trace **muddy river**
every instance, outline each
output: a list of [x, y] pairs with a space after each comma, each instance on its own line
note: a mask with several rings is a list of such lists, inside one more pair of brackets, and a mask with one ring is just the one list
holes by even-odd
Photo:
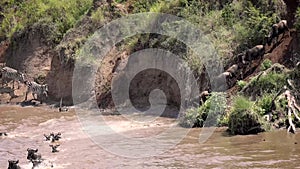
[[[108, 146], [101, 146], [82, 129], [82, 125], [74, 110], [67, 112], [58, 112], [57, 109], [34, 107], [6, 106], [2, 105], [0, 108], [0, 132], [7, 132], [8, 136], [0, 136], [0, 169], [4, 169], [8, 167], [8, 160], [18, 160], [21, 167], [25, 169], [33, 166], [26, 158], [27, 154], [27, 148], [38, 148], [45, 162], [44, 166], [39, 166], [39, 168], [50, 168], [52, 164], [54, 168], [81, 169], [123, 168], [231, 168], [300, 168], [300, 137], [299, 133], [294, 134], [287, 134], [286, 131], [277, 131], [245, 136], [230, 136], [222, 129], [215, 130], [212, 136], [204, 143], [199, 143], [199, 134], [202, 129], [183, 129], [189, 132], [180, 142], [161, 154], [143, 158], [135, 158], [121, 155], [107, 150]], [[144, 138], [151, 137], [169, 128], [174, 123], [174, 119], [160, 117], [149, 123], [135, 123], [131, 121], [126, 116], [110, 116], [100, 117], [112, 128], [114, 132], [131, 137]], [[59, 152], [52, 153], [49, 146], [50, 142], [45, 140], [44, 135], [53, 132], [62, 132], [62, 139], [54, 144], [61, 144], [58, 148]], [[127, 149], [135, 150], [139, 145], [128, 144]], [[101, 137], [105, 138], [107, 133], [102, 133]], [[93, 118], [97, 119], [99, 115], [94, 115]], [[147, 149], [139, 150], [147, 153]], [[111, 147], [115, 143], [111, 142]]]

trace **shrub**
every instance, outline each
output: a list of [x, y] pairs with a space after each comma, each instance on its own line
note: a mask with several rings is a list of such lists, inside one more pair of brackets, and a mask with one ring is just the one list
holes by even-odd
[[266, 70], [272, 66], [272, 61], [268, 59], [265, 59], [261, 65], [260, 68], [262, 71]]
[[243, 89], [247, 84], [247, 82], [242, 80], [239, 80], [237, 83], [237, 84], [239, 88], [239, 90]]
[[272, 105], [273, 103], [272, 102], [275, 95], [273, 94], [265, 94], [258, 100], [257, 105], [257, 106], [261, 108], [262, 110], [261, 114], [259, 115], [264, 115], [268, 113], [272, 112], [272, 108], [276, 108]]
[[298, 34], [300, 31], [300, 7], [298, 7], [296, 13], [295, 22], [295, 26], [297, 30]]
[[257, 112], [255, 110], [258, 108], [254, 106], [254, 102], [252, 102], [246, 98], [242, 96], [239, 96], [234, 99], [234, 103], [229, 115], [228, 124], [229, 130], [231, 134], [251, 134], [260, 132], [264, 130], [262, 126], [263, 126], [263, 123], [261, 118]]
[[[234, 1], [219, 1], [215, 2], [199, 0], [192, 0], [188, 1], [181, 1], [181, 9], [177, 14], [177, 15], [185, 18], [199, 27], [210, 39], [221, 57], [228, 57], [232, 56], [258, 44], [264, 43], [265, 37], [269, 32], [272, 24], [277, 22], [277, 18], [285, 12], [284, 8], [280, 7], [283, 5], [279, 0], [266, 1], [262, 0], [257, 1], [254, 5], [250, 0]], [[268, 7], [262, 7], [256, 4], [263, 4]]]
[[108, 9], [104, 8], [98, 8], [98, 9], [92, 12], [91, 17], [92, 21], [95, 23], [104, 23], [106, 20], [105, 15], [105, 11]]
[[281, 89], [282, 89], [285, 84], [287, 76], [283, 73], [270, 72], [269, 74], [263, 75], [255, 82], [255, 86], [258, 88], [260, 88], [263, 93], [271, 93], [275, 91], [275, 92], [280, 90]]
[[[203, 127], [205, 121], [207, 127], [208, 126], [213, 125], [217, 123], [224, 122], [223, 117], [225, 115], [226, 101], [224, 94], [225, 93], [212, 93], [211, 97], [209, 97], [207, 101], [202, 105], [200, 107], [194, 108], [189, 109], [180, 119], [180, 120], [179, 124], [184, 127]], [[208, 116], [217, 116], [217, 121], [206, 121], [206, 120]]]
[[133, 11], [131, 12], [135, 13], [148, 12], [149, 12], [151, 8], [151, 6], [155, 4], [158, 0], [138, 0], [140, 1], [135, 1], [132, 5], [133, 7]]

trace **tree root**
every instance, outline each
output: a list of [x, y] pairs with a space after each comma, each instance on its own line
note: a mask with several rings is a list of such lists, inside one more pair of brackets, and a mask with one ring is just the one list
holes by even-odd
[[300, 117], [298, 115], [297, 110], [300, 111], [300, 108], [296, 103], [294, 96], [292, 95], [290, 90], [286, 90], [284, 93], [285, 96], [288, 102], [288, 118], [289, 126], [287, 130], [287, 132], [292, 132], [293, 134], [296, 130], [295, 124], [293, 123], [292, 114], [300, 121]]

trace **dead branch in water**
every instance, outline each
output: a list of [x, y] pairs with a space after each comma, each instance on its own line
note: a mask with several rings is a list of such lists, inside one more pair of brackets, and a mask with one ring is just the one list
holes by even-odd
[[[286, 90], [284, 94], [287, 99], [288, 103], [288, 116], [289, 126], [287, 132], [292, 132], [294, 133], [296, 130], [295, 126], [292, 119], [292, 112], [296, 118], [300, 121], [300, 116], [299, 118], [297, 110], [300, 111], [299, 106], [297, 104], [295, 99], [293, 95], [292, 95], [290, 90]], [[291, 130], [292, 128], [292, 131]]]

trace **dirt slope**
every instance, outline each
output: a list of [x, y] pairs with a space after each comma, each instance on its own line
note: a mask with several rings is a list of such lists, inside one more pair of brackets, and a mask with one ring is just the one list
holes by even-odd
[[[279, 63], [287, 67], [287, 68], [291, 68], [295, 66], [298, 59], [299, 62], [300, 60], [300, 55], [295, 55], [295, 54], [300, 52], [300, 48], [298, 38], [297, 32], [293, 29], [290, 29], [290, 34], [286, 34], [284, 37], [280, 36], [280, 40], [277, 45], [275, 44], [270, 45], [272, 46], [266, 46], [266, 52], [262, 59], [253, 61], [252, 65], [244, 70], [244, 79], [240, 79], [242, 80], [249, 81], [249, 80], [260, 72], [260, 66], [263, 62], [266, 58], [267, 59], [271, 60], [273, 64], [275, 63]], [[238, 89], [238, 86], [234, 86], [228, 90], [229, 95], [233, 95], [237, 93]]]

